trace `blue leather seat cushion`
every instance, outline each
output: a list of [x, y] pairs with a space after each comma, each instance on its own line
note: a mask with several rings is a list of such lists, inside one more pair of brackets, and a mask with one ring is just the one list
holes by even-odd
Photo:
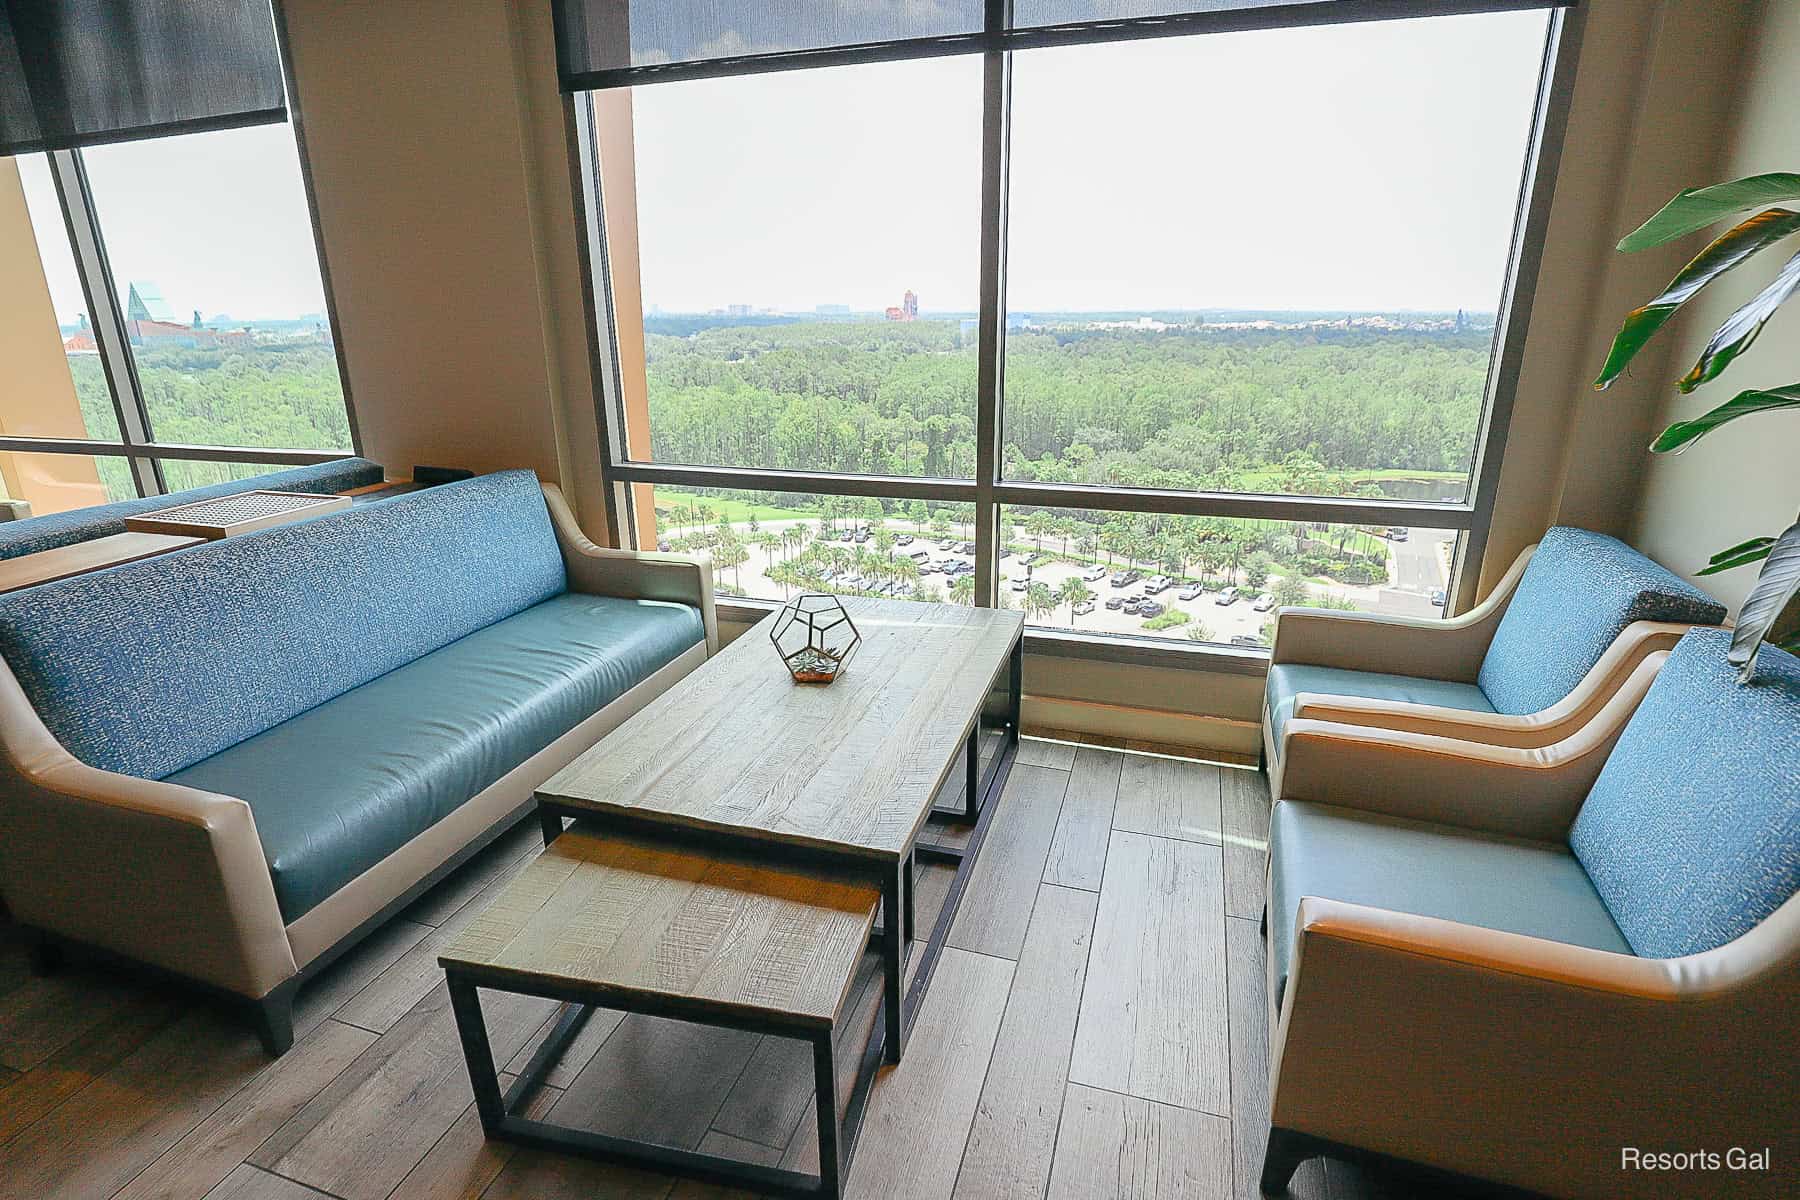
[[1298, 907], [1302, 896], [1317, 896], [1627, 954], [1632, 951], [1579, 862], [1564, 846], [1502, 837], [1309, 802], [1280, 801], [1272, 812], [1270, 842], [1269, 946], [1278, 970], [1277, 1004], [1284, 994], [1292, 960]]
[[1493, 706], [1477, 684], [1298, 664], [1277, 664], [1270, 667], [1266, 685], [1266, 702], [1278, 753], [1287, 722], [1292, 718], [1296, 697], [1302, 693], [1316, 693], [1418, 703], [1468, 711], [1493, 713]]
[[495, 623], [169, 777], [170, 782], [243, 798], [252, 808], [284, 920], [292, 921], [703, 638], [699, 611], [685, 605], [565, 593]]
[[1770, 646], [1761, 648], [1753, 681], [1741, 686], [1727, 657], [1731, 635], [1724, 630], [1693, 630], [1679, 641], [1612, 751], [1571, 830], [1570, 841], [1615, 919], [1640, 957], [1668, 958], [1707, 951], [1739, 937], [1766, 918], [1800, 890], [1800, 659]]
[[8, 559], [125, 532], [124, 518], [197, 501], [255, 490], [336, 493], [382, 482], [384, 475], [380, 465], [362, 458], [345, 458], [181, 491], [166, 495], [130, 499], [0, 524], [0, 560]]
[[509, 471], [473, 478], [0, 596], [0, 648], [47, 727], [72, 755], [99, 769], [157, 779], [190, 766], [467, 635], [566, 590], [563, 559], [537, 477], [529, 471]]
[[1623, 542], [1603, 534], [1567, 527], [1552, 527], [1538, 545], [1495, 632], [1476, 679], [1498, 713], [1521, 715], [1541, 712], [1566, 698], [1629, 623], [1641, 620], [1717, 625], [1725, 619], [1726, 608], [1701, 590]]

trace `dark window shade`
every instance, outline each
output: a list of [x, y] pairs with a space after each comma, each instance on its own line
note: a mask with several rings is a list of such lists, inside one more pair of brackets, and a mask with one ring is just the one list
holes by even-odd
[[0, 156], [285, 120], [284, 85], [272, 13], [268, 0], [0, 0]]
[[1188, 33], [1572, 6], [1578, 0], [1011, 0], [1010, 4], [975, 0], [765, 0], [754, 5], [735, 0], [553, 0], [562, 90], [574, 92], [673, 80], [918, 57]]

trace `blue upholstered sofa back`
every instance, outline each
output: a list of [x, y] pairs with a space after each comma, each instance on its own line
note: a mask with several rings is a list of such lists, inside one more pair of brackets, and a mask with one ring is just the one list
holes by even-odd
[[1496, 631], [1476, 680], [1498, 713], [1520, 715], [1543, 711], [1567, 697], [1629, 623], [1645, 620], [1717, 625], [1725, 619], [1726, 608], [1697, 588], [1614, 537], [1569, 527], [1552, 527], [1540, 542]]
[[1740, 687], [1726, 656], [1731, 634], [1722, 630], [1694, 630], [1679, 642], [1615, 747], [1571, 830], [1570, 843], [1628, 942], [1639, 956], [1665, 958], [1710, 950], [1745, 933], [1800, 890], [1800, 659], [1768, 646], [1760, 652], [1755, 680]]
[[470, 479], [179, 552], [0, 596], [0, 648], [48, 728], [73, 755], [96, 767], [147, 778], [163, 778], [460, 638], [566, 590], [564, 565], [538, 482], [531, 472], [514, 471]]
[[125, 532], [125, 517], [215, 497], [257, 490], [335, 493], [382, 482], [384, 475], [380, 465], [362, 458], [346, 458], [178, 492], [170, 495], [141, 498], [29, 518], [21, 521], [0, 523], [0, 560]]

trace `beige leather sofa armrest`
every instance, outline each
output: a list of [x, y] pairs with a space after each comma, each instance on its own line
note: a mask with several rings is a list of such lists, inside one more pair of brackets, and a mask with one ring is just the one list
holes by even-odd
[[[1755, 930], [1713, 951], [1677, 959], [1649, 960], [1308, 896], [1301, 901], [1284, 1005], [1272, 1034], [1271, 1111], [1274, 1126], [1559, 1196], [1785, 1195], [1800, 1137], [1790, 1118], [1796, 1076], [1791, 1017], [1800, 996], [1800, 899], [1791, 900]], [[1623, 1149], [1766, 1147], [1774, 1145], [1777, 1169], [1731, 1175], [1727, 1188], [1722, 1170], [1674, 1180], [1668, 1173], [1621, 1170]]]
[[1535, 546], [1524, 550], [1485, 601], [1464, 615], [1444, 620], [1301, 608], [1283, 608], [1278, 615], [1271, 655], [1271, 664], [1295, 663], [1473, 683], [1494, 634]]
[[1313, 801], [1495, 833], [1544, 840], [1562, 840], [1624, 726], [1647, 691], [1668, 652], [1660, 650], [1647, 657], [1593, 719], [1560, 742], [1542, 748], [1517, 748], [1410, 732], [1305, 720], [1289, 721], [1283, 758], [1272, 773], [1271, 787], [1274, 798]]
[[1623, 687], [1644, 659], [1655, 652], [1670, 650], [1691, 625], [1641, 621], [1629, 624], [1567, 698], [1552, 707], [1533, 714], [1515, 716], [1361, 697], [1304, 693], [1297, 697], [1293, 717], [1337, 724], [1363, 725], [1521, 748], [1545, 747], [1564, 739], [1601, 712], [1607, 701]]
[[701, 610], [708, 655], [719, 648], [715, 602], [710, 557], [704, 554], [694, 556], [620, 550], [600, 547], [584, 535], [558, 486], [544, 482], [543, 489], [573, 589], [588, 594], [679, 602], [691, 605]]
[[15, 917], [26, 925], [123, 954], [248, 997], [261, 998], [297, 970], [249, 806], [240, 799], [99, 770], [72, 758], [42, 724], [10, 670], [0, 663], [0, 886]]

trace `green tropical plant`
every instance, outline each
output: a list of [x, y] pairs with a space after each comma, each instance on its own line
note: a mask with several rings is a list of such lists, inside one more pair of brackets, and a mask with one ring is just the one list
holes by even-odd
[[[1714, 239], [1681, 269], [1660, 294], [1627, 315], [1593, 386], [1604, 391], [1680, 307], [1713, 282], [1765, 249], [1800, 233], [1800, 213], [1780, 205], [1800, 202], [1800, 173], [1770, 173], [1682, 192], [1616, 246], [1623, 253], [1656, 247], [1752, 209], [1761, 209]], [[1709, 575], [1761, 562], [1760, 578], [1741, 608], [1728, 656], [1744, 683], [1753, 675], [1757, 652], [1765, 641], [1790, 650], [1800, 650], [1800, 521], [1778, 534], [1754, 538], [1716, 553], [1698, 574]], [[1750, 347], [1773, 314], [1800, 286], [1800, 253], [1795, 253], [1761, 291], [1736, 309], [1710, 338], [1692, 367], [1675, 384], [1684, 395], [1718, 376]], [[1649, 446], [1653, 453], [1680, 453], [1728, 422], [1753, 414], [1800, 407], [1800, 382], [1775, 387], [1745, 390], [1697, 418], [1670, 424]]]

